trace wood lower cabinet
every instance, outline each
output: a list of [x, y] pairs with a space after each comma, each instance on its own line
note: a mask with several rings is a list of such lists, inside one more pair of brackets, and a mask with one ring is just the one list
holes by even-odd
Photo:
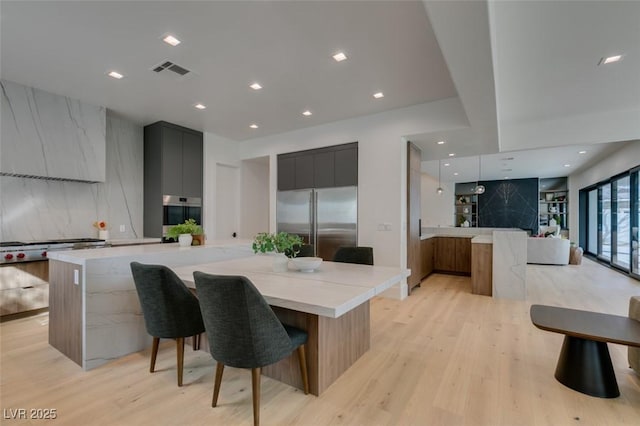
[[460, 273], [471, 274], [471, 238], [456, 238], [455, 245], [455, 271]]
[[0, 316], [11, 315], [46, 308], [49, 302], [49, 284], [48, 261], [40, 261], [10, 264], [6, 264], [0, 267]]
[[78, 364], [82, 367], [82, 288], [83, 266], [54, 260], [49, 260], [50, 282], [49, 315], [49, 344]]
[[423, 279], [432, 273], [434, 268], [434, 241], [433, 237], [428, 239], [421, 240], [421, 275]]
[[434, 263], [434, 269], [438, 271], [448, 272], [452, 272], [456, 270], [456, 259], [455, 255], [456, 247], [456, 238], [452, 237], [436, 237], [435, 240]]
[[493, 244], [477, 243], [472, 245], [472, 270], [471, 274], [472, 286], [472, 294], [492, 296], [492, 270], [493, 248]]
[[432, 269], [442, 272], [448, 272], [469, 275], [471, 272], [471, 238], [465, 237], [435, 237], [434, 264]]

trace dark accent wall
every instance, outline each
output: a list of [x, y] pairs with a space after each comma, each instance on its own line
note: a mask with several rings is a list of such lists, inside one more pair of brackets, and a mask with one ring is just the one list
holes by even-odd
[[479, 222], [479, 227], [520, 228], [537, 232], [538, 226], [538, 178], [530, 178], [526, 179], [517, 179], [501, 181], [484, 181], [479, 183], [485, 186], [485, 193], [478, 196]]

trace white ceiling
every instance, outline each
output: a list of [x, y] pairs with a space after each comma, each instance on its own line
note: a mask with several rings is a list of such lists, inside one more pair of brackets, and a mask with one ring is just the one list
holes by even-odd
[[[162, 119], [239, 141], [456, 96], [464, 107], [469, 126], [444, 132], [405, 136], [422, 148], [425, 172], [450, 152], [469, 163], [460, 170], [477, 171], [477, 155], [483, 155], [483, 179], [501, 178], [502, 165], [492, 163], [493, 153], [526, 152], [529, 160], [512, 167], [518, 177], [566, 175], [608, 151], [594, 148], [568, 168], [549, 160], [574, 155], [582, 147], [640, 138], [640, 1], [321, 1], [189, 2], [167, 1], [0, 2], [0, 71], [2, 78], [107, 107], [143, 125]], [[191, 77], [181, 80], [150, 72], [150, 68], [167, 59], [194, 71]], [[597, 67], [600, 57], [624, 53], [623, 62]], [[173, 49], [159, 39], [170, 32], [184, 42]], [[104, 75], [113, 68], [127, 76], [118, 82]], [[341, 49], [350, 57], [338, 64], [330, 56]], [[265, 87], [256, 93], [247, 86], [256, 80]], [[204, 112], [192, 108], [197, 101], [208, 105]], [[380, 90], [386, 95], [377, 101], [370, 96]], [[569, 148], [550, 151], [535, 150], [557, 146]], [[305, 108], [313, 111], [311, 118], [300, 115]], [[439, 140], [448, 141], [443, 147], [434, 143]], [[255, 121], [260, 129], [248, 128]]]
[[[479, 180], [492, 180], [530, 178], [535, 177], [546, 178], [567, 176], [574, 173], [583, 171], [602, 158], [621, 148], [628, 142], [587, 145], [574, 145], [542, 149], [514, 151], [479, 156], [455, 157], [447, 157], [441, 160], [422, 161], [421, 171], [430, 175], [436, 179], [438, 178], [438, 168], [440, 162], [440, 178], [442, 182], [475, 182]], [[583, 155], [579, 151], [587, 151]]]
[[[3, 1], [1, 33], [2, 78], [108, 107], [145, 125], [162, 119], [239, 141], [456, 96], [456, 92], [421, 1], [368, 2], [210, 1], [193, 2], [163, 1], [17, 2]], [[195, 72], [193, 76], [182, 81], [149, 70], [167, 59]], [[161, 39], [168, 32], [183, 42], [175, 48], [165, 44]], [[118, 82], [104, 75], [114, 68], [127, 77]], [[331, 56], [342, 50], [349, 58], [338, 64]], [[248, 87], [258, 81], [264, 88], [257, 92]], [[202, 112], [192, 107], [198, 101], [208, 108]], [[371, 96], [379, 90], [386, 95], [381, 100]], [[314, 113], [309, 118], [300, 115], [307, 108]], [[250, 123], [258, 123], [259, 129], [249, 129]]]

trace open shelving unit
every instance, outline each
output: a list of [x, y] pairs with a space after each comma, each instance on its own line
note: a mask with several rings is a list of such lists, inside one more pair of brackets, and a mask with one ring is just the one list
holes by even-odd
[[569, 192], [567, 186], [567, 177], [562, 177], [558, 178], [550, 178], [540, 179], [539, 198], [539, 226], [550, 226], [551, 219], [555, 219], [556, 223], [560, 226], [562, 230], [568, 230], [569, 200]]
[[478, 227], [478, 216], [477, 195], [473, 191], [477, 183], [473, 182], [471, 183], [456, 183], [456, 190], [454, 206], [455, 207], [454, 214], [455, 214], [454, 223], [456, 227], [461, 227], [465, 220], [469, 222], [469, 227]]

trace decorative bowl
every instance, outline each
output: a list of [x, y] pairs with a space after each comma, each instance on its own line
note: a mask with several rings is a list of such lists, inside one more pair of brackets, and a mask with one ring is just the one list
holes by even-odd
[[302, 272], [312, 272], [318, 268], [322, 264], [323, 259], [318, 257], [298, 257], [296, 258], [292, 258], [290, 262], [293, 268], [298, 270]]

